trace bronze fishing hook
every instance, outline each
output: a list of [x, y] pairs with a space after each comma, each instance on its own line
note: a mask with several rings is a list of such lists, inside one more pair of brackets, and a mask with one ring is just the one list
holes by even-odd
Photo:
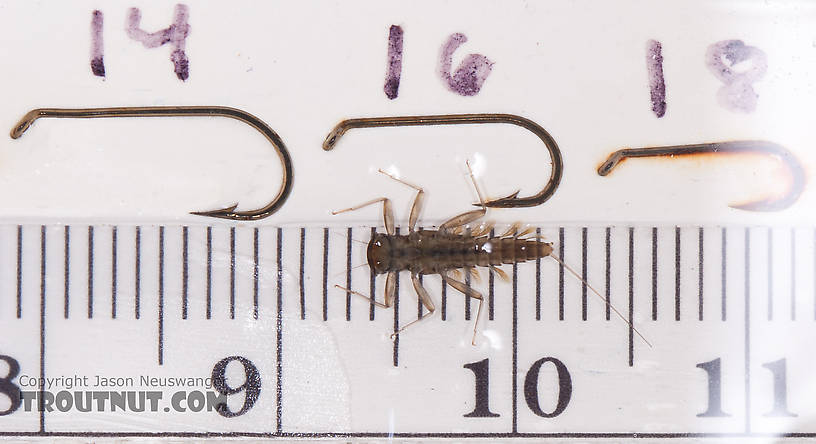
[[[332, 150], [338, 141], [348, 130], [358, 128], [443, 125], [482, 124], [497, 123], [510, 124], [522, 127], [535, 134], [545, 145], [550, 155], [552, 162], [552, 168], [549, 180], [542, 190], [533, 196], [525, 197], [517, 197], [519, 190], [505, 197], [485, 201], [484, 205], [491, 207], [509, 208], [514, 207], [530, 207], [540, 205], [549, 199], [555, 192], [559, 185], [563, 171], [563, 163], [560, 151], [555, 141], [547, 131], [535, 122], [520, 116], [509, 114], [453, 114], [446, 115], [412, 116], [388, 117], [362, 118], [343, 120], [332, 129], [323, 144], [323, 149], [327, 151]], [[481, 206], [481, 203], [473, 205]]]
[[742, 141], [718, 142], [698, 144], [667, 146], [622, 149], [614, 152], [597, 169], [598, 175], [605, 176], [622, 161], [631, 157], [676, 156], [706, 153], [755, 153], [770, 156], [781, 160], [787, 168], [792, 182], [786, 195], [780, 197], [766, 198], [744, 203], [728, 205], [733, 208], [750, 211], [777, 211], [790, 207], [799, 197], [805, 188], [805, 176], [804, 169], [792, 153], [780, 145], [771, 142], [746, 140]]
[[260, 119], [242, 110], [228, 107], [214, 106], [168, 106], [166, 107], [126, 107], [71, 109], [45, 108], [30, 111], [15, 125], [10, 134], [11, 138], [18, 139], [38, 118], [98, 118], [121, 117], [166, 117], [207, 116], [233, 118], [247, 124], [262, 134], [272, 144], [280, 159], [282, 166], [282, 184], [275, 198], [262, 208], [245, 211], [235, 211], [237, 203], [225, 208], [207, 211], [192, 212], [190, 214], [242, 221], [264, 219], [280, 209], [292, 191], [293, 175], [291, 159], [283, 142], [274, 130]]

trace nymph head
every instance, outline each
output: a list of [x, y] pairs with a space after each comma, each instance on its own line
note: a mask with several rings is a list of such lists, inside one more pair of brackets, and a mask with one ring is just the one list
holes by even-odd
[[368, 244], [367, 251], [367, 260], [370, 267], [377, 274], [381, 274], [390, 271], [391, 261], [391, 240], [386, 234], [380, 233], [375, 233]]

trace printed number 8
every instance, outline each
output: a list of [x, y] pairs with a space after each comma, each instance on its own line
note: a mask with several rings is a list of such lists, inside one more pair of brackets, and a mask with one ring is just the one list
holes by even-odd
[[20, 407], [21, 403], [21, 389], [12, 382], [15, 377], [19, 374], [20, 368], [19, 363], [13, 358], [4, 355], [0, 355], [0, 361], [4, 361], [8, 366], [8, 374], [4, 377], [0, 377], [0, 392], [8, 397], [10, 401], [10, 405], [6, 410], [0, 411], [0, 416], [4, 416], [12, 413]]

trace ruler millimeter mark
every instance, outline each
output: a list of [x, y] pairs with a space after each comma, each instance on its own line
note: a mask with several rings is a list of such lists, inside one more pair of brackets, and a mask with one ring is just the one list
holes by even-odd
[[305, 274], [305, 254], [306, 232], [306, 227], [300, 227], [300, 243], [299, 266], [299, 284], [300, 306], [300, 316], [301, 320], [306, 320], [306, 313], [305, 306], [306, 308], [305, 289], [305, 280], [304, 276]]
[[111, 318], [116, 320], [117, 312], [117, 292], [118, 270], [118, 230], [116, 226], [113, 226], [111, 233]]
[[135, 277], [134, 282], [135, 287], [134, 290], [134, 305], [135, 319], [140, 319], [141, 313], [141, 226], [135, 226], [135, 260], [134, 273]]
[[658, 231], [657, 227], [652, 227], [652, 256], [651, 279], [652, 301], [652, 320], [657, 322], [658, 314], [658, 287], [657, 282], [658, 260]]
[[206, 229], [206, 305], [205, 309], [206, 313], [206, 319], [211, 319], [212, 315], [212, 227], [208, 226]]
[[189, 273], [189, 228], [185, 225], [182, 229], [182, 319], [187, 319], [188, 315], [188, 296]]
[[88, 319], [93, 319], [93, 300], [94, 294], [93, 292], [94, 286], [94, 226], [88, 226], [87, 265], [87, 315]]
[[16, 303], [17, 301], [16, 315], [18, 319], [22, 318], [22, 252], [23, 234], [22, 225], [17, 225], [17, 275], [16, 284], [17, 294]]
[[630, 227], [628, 231], [628, 290], [629, 288], [628, 297], [628, 363], [631, 368], [634, 364], [634, 342], [633, 329], [634, 319], [634, 228]]
[[236, 273], [235, 264], [236, 259], [235, 242], [235, 227], [231, 226], [229, 231], [230, 253], [230, 263], [229, 267], [230, 273], [230, 280], [229, 301], [230, 319], [235, 319], [235, 277]]
[[[253, 318], [257, 320], [259, 317], [259, 266], [260, 268], [259, 259], [259, 230], [257, 227], [253, 229], [253, 272], [252, 276], [253, 280]], [[281, 232], [279, 230], [278, 235], [280, 236]], [[280, 288], [280, 282], [278, 284]]]
[[703, 322], [704, 316], [704, 231], [701, 226], [698, 230], [698, 320]]
[[721, 319], [724, 323], [727, 319], [727, 294], [726, 290], [727, 286], [727, 228], [723, 227], [721, 230]]
[[69, 307], [70, 279], [70, 226], [66, 225], [64, 228], [64, 300], [64, 319], [69, 319]]
[[163, 366], [164, 358], [164, 282], [165, 260], [165, 237], [164, 226], [160, 226], [159, 229], [158, 266], [158, 364]]
[[750, 373], [750, 241], [751, 229], [746, 226], [744, 236], [744, 327], [744, 380], [745, 402], [745, 432], [750, 434], [751, 430], [750, 412], [751, 414], [750, 381], [751, 380]]
[[681, 316], [681, 230], [679, 226], [675, 228], [675, 320], [680, 322]]

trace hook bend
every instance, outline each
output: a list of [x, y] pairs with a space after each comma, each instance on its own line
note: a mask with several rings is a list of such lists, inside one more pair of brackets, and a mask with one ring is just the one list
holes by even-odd
[[[560, 150], [552, 136], [543, 128], [531, 120], [517, 115], [507, 114], [451, 114], [445, 115], [411, 116], [364, 118], [343, 120], [333, 128], [323, 143], [323, 149], [327, 151], [332, 150], [338, 141], [348, 130], [358, 128], [445, 125], [483, 124], [497, 123], [510, 124], [524, 128], [536, 135], [545, 145], [550, 155], [552, 163], [552, 170], [548, 181], [542, 190], [534, 195], [526, 197], [517, 197], [519, 190], [503, 198], [494, 199], [484, 202], [486, 206], [503, 208], [536, 206], [545, 202], [554, 194], [558, 187], [563, 173], [563, 162]], [[482, 204], [473, 204], [479, 206]]]
[[39, 118], [101, 118], [124, 117], [176, 117], [199, 116], [222, 117], [236, 119], [250, 126], [262, 134], [273, 146], [278, 155], [282, 165], [282, 184], [275, 198], [262, 208], [244, 211], [235, 211], [237, 204], [224, 208], [206, 211], [191, 212], [191, 214], [233, 220], [250, 221], [266, 218], [281, 208], [291, 192], [293, 183], [293, 172], [291, 159], [286, 147], [275, 131], [260, 119], [240, 109], [217, 106], [164, 106], [160, 107], [123, 107], [72, 109], [44, 108], [31, 110], [15, 125], [10, 134], [11, 138], [18, 139]]
[[761, 154], [781, 160], [787, 169], [792, 183], [784, 196], [766, 198], [739, 204], [729, 204], [732, 208], [749, 211], [778, 211], [789, 207], [795, 203], [805, 188], [805, 175], [804, 168], [792, 153], [780, 145], [771, 142], [744, 140], [742, 141], [718, 142], [698, 144], [621, 149], [611, 154], [597, 169], [599, 175], [606, 176], [621, 162], [627, 158], [634, 157], [644, 157], [690, 155], [704, 153], [754, 153]]

